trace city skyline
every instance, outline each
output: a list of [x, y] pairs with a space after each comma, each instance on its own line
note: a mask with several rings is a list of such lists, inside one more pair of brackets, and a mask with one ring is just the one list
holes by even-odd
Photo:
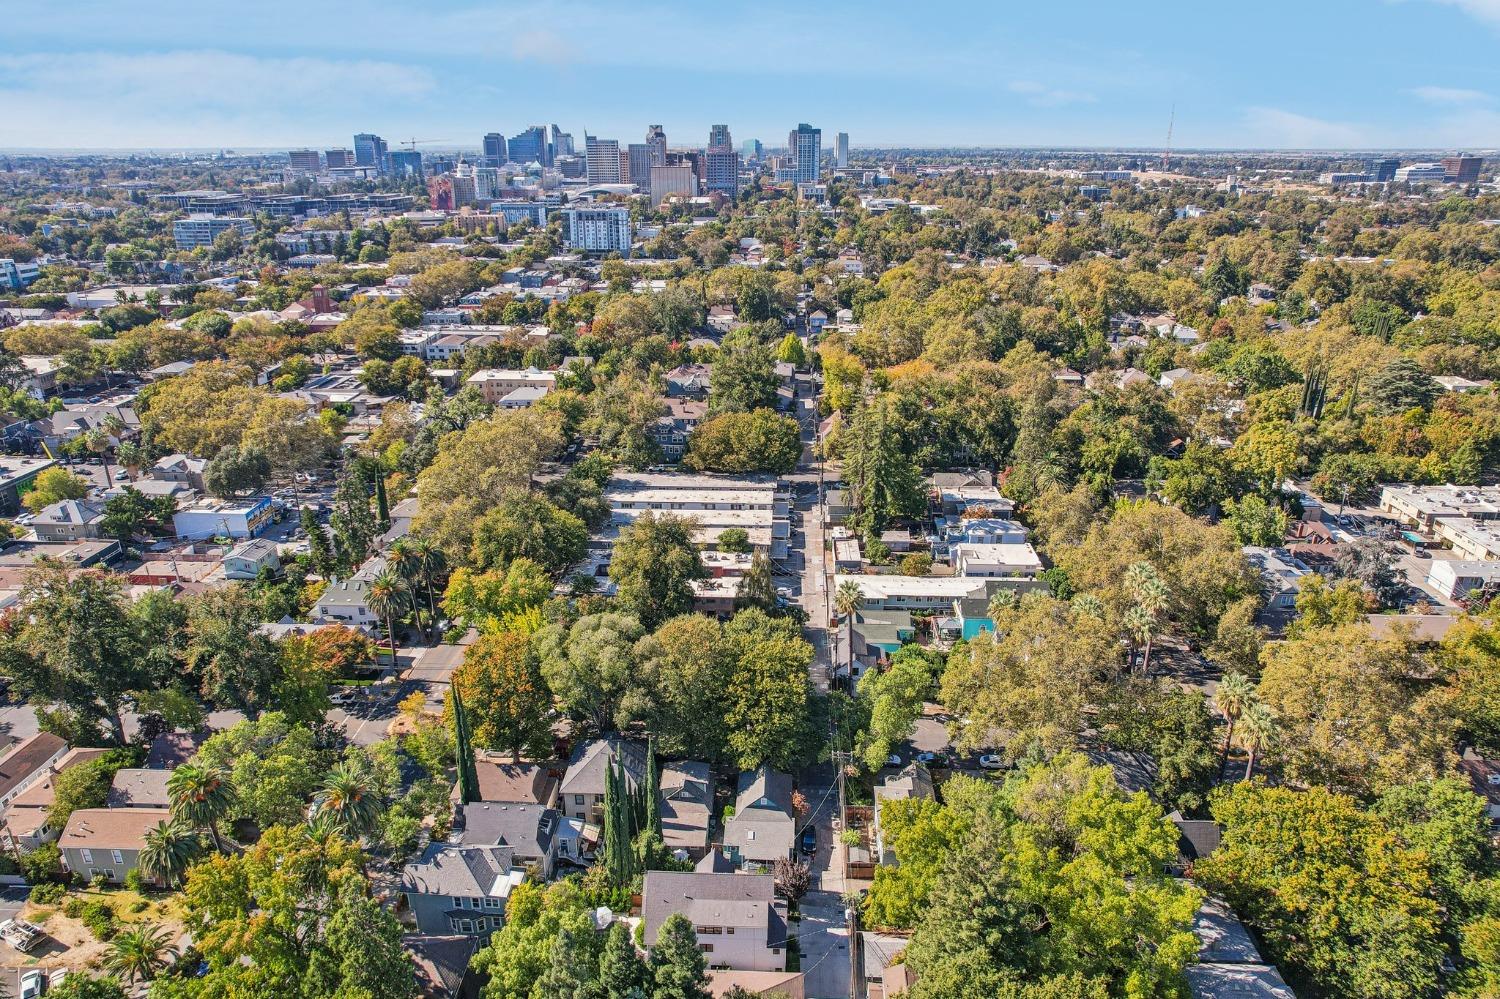
[[[647, 122], [662, 122], [672, 142], [702, 146], [712, 123], [773, 146], [802, 120], [829, 133], [849, 132], [854, 146], [1154, 148], [1164, 144], [1170, 119], [1176, 148], [1493, 148], [1500, 144], [1500, 71], [1491, 55], [1500, 36], [1500, 4], [1492, 0], [1404, 0], [1374, 3], [1264, 4], [1250, 18], [1242, 11], [1204, 10], [1177, 0], [1142, 9], [1089, 3], [995, 13], [982, 5], [961, 3], [909, 24], [903, 9], [881, 3], [797, 12], [795, 32], [777, 3], [705, 16], [673, 0], [639, 13], [591, 3], [540, 9], [519, 30], [496, 4], [447, 4], [432, 12], [379, 1], [359, 8], [270, 2], [237, 14], [234, 32], [226, 32], [209, 5], [170, 0], [147, 4], [150, 15], [86, 0], [60, 8], [24, 8], [11, 12], [0, 48], [0, 92], [9, 110], [0, 137], [3, 149], [266, 149], [343, 144], [355, 130], [380, 134], [396, 149], [404, 138], [437, 139], [430, 147], [475, 148], [486, 131], [513, 135], [531, 123], [556, 121], [568, 131], [633, 142]], [[1253, 57], [1223, 42], [1260, 34]], [[1385, 63], [1400, 66], [1396, 75], [1371, 71]]]

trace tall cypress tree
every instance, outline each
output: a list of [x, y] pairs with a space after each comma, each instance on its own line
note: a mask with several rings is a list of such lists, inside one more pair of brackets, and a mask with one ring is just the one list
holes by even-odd
[[645, 817], [642, 828], [658, 837], [662, 837], [662, 827], [660, 803], [660, 787], [655, 738], [653, 734], [648, 736], [644, 795]]
[[455, 683], [449, 687], [453, 698], [456, 756], [457, 754], [457, 773], [461, 804], [467, 804], [478, 800], [477, 774], [470, 739], [467, 716], [458, 687]]

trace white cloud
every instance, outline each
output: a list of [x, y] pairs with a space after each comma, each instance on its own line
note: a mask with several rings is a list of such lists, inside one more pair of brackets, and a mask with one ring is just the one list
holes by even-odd
[[1091, 93], [1053, 88], [1033, 80], [1017, 80], [1009, 84], [1008, 91], [1023, 96], [1032, 106], [1047, 107], [1081, 103], [1093, 103], [1098, 99]]
[[1471, 104], [1491, 101], [1490, 95], [1478, 90], [1427, 85], [1411, 88], [1408, 92], [1426, 102], [1436, 104]]
[[1500, 26], [1500, 0], [1432, 0], [1445, 6], [1455, 7], [1478, 19]]
[[1352, 124], [1323, 120], [1280, 109], [1264, 107], [1251, 107], [1245, 112], [1244, 124], [1246, 135], [1244, 145], [1251, 147], [1306, 149], [1356, 148], [1370, 145], [1368, 134], [1363, 127]]
[[555, 32], [545, 28], [518, 31], [511, 42], [511, 53], [516, 59], [561, 64], [569, 60], [571, 52], [566, 40]]

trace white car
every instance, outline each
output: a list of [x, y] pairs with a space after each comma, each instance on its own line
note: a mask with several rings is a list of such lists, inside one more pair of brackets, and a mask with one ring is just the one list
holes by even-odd
[[979, 759], [979, 765], [982, 769], [999, 770], [1005, 768], [1005, 763], [1002, 757], [998, 755], [988, 754], [982, 755]]

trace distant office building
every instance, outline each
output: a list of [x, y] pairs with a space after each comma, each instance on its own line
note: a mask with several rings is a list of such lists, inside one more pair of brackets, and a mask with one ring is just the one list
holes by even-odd
[[482, 141], [482, 153], [484, 165], [498, 167], [507, 162], [507, 144], [504, 136], [496, 131], [485, 135]]
[[631, 182], [644, 190], [649, 184], [651, 161], [651, 147], [643, 143], [632, 143], [627, 146], [626, 155], [628, 176], [621, 180]]
[[762, 143], [757, 139], [750, 139], [743, 142], [741, 149], [741, 154], [744, 160], [758, 162], [763, 159], [764, 151]]
[[388, 162], [388, 148], [386, 142], [380, 136], [369, 133], [362, 133], [354, 135], [354, 165], [373, 167], [383, 172]]
[[731, 198], [737, 197], [739, 182], [739, 156], [734, 150], [731, 134], [727, 125], [713, 125], [710, 132], [709, 143], [704, 156], [704, 189], [710, 192], [720, 192]]
[[630, 251], [632, 235], [629, 209], [622, 205], [565, 209], [564, 216], [567, 226], [567, 244], [570, 249], [594, 253], [617, 252], [627, 256]]
[[572, 135], [561, 130], [554, 122], [551, 126], [552, 157], [555, 163], [556, 157], [576, 155]]
[[548, 154], [545, 130], [543, 126], [533, 125], [509, 140], [508, 149], [510, 160], [519, 164], [537, 162], [544, 166], [550, 165]]
[[418, 151], [412, 150], [398, 150], [390, 153], [391, 172], [396, 176], [420, 178], [423, 174], [422, 154]]
[[1480, 170], [1483, 161], [1480, 157], [1464, 155], [1445, 157], [1440, 161], [1444, 171], [1444, 181], [1451, 183], [1473, 184], [1479, 181]]
[[1400, 164], [1398, 159], [1371, 160], [1367, 171], [1375, 182], [1383, 183], [1393, 181]]
[[501, 189], [501, 177], [499, 169], [494, 166], [475, 166], [473, 173], [476, 201], [482, 203], [498, 196]]
[[324, 159], [325, 165], [329, 169], [350, 167], [354, 165], [354, 158], [351, 150], [341, 148], [339, 149], [329, 149], [324, 152]]
[[649, 186], [652, 206], [657, 206], [670, 195], [696, 196], [697, 192], [697, 176], [691, 164], [685, 164], [655, 166], [651, 168]]
[[299, 149], [288, 152], [289, 164], [292, 169], [307, 172], [318, 172], [321, 168], [321, 159], [318, 151], [311, 149]]
[[1445, 167], [1440, 163], [1414, 163], [1399, 168], [1395, 171], [1394, 178], [1397, 182], [1409, 182], [1413, 183], [1432, 182], [1442, 182], [1446, 176]]
[[849, 164], [849, 137], [847, 132], [838, 132], [836, 138], [835, 160], [837, 168], [842, 169], [847, 169]]
[[528, 221], [539, 227], [546, 225], [547, 209], [543, 202], [502, 201], [491, 204], [491, 213], [503, 218], [508, 226], [524, 221]]
[[587, 179], [592, 184], [615, 184], [622, 183], [621, 172], [621, 158], [618, 140], [600, 138], [585, 134], [585, 148], [587, 163]]
[[477, 188], [474, 167], [461, 161], [457, 166], [452, 178], [453, 202], [455, 209], [477, 204]]
[[667, 140], [662, 125], [650, 125], [647, 130], [645, 142], [651, 152], [651, 166], [662, 165], [666, 163]]
[[179, 219], [173, 222], [173, 238], [177, 249], [190, 249], [210, 246], [219, 235], [231, 230], [237, 230], [247, 239], [255, 232], [253, 219], [240, 217], [228, 217], [195, 213], [184, 219]]
[[33, 261], [18, 261], [11, 258], [0, 258], [0, 288], [12, 291], [20, 291], [40, 277], [40, 265]]
[[1367, 172], [1327, 172], [1320, 175], [1318, 179], [1320, 183], [1335, 185], [1369, 183], [1375, 181], [1375, 176]]
[[564, 178], [576, 179], [586, 177], [586, 158], [576, 155], [558, 157], [555, 166]]
[[796, 183], [817, 183], [821, 178], [821, 129], [814, 128], [805, 123], [801, 123], [788, 136], [788, 150], [795, 163], [793, 179]]

